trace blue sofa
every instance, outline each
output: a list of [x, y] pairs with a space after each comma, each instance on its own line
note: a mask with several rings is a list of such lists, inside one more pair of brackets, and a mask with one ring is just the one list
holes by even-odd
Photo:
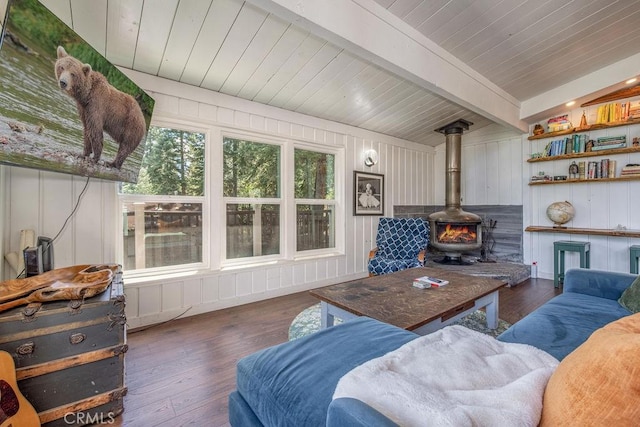
[[[418, 337], [413, 333], [366, 317], [362, 317], [318, 332], [303, 338], [259, 351], [240, 360], [237, 366], [237, 388], [229, 397], [229, 420], [233, 427], [266, 426], [334, 426], [338, 427], [361, 426], [396, 426], [392, 421], [366, 404], [355, 399], [340, 398], [332, 401], [333, 392], [340, 378], [352, 369], [369, 360], [383, 355]], [[631, 313], [616, 302], [622, 293], [635, 279], [636, 275], [581, 269], [570, 269], [565, 276], [563, 292], [522, 319], [498, 337], [501, 341], [529, 344], [544, 350], [560, 360], [586, 340], [593, 331]]]

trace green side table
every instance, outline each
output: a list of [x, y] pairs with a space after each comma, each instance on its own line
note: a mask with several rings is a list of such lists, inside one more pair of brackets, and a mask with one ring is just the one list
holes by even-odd
[[558, 288], [560, 283], [564, 281], [565, 263], [565, 252], [580, 252], [580, 268], [590, 268], [590, 242], [566, 241], [554, 241], [554, 287]]
[[640, 258], [640, 245], [634, 245], [630, 246], [630, 273], [634, 274], [638, 274], [638, 261]]

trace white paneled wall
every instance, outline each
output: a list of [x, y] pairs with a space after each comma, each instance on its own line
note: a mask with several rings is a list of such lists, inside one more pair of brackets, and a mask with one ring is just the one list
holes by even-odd
[[[155, 116], [207, 126], [220, 126], [316, 144], [344, 148], [345, 166], [339, 178], [344, 182], [345, 212], [344, 232], [346, 241], [344, 254], [317, 259], [299, 260], [244, 268], [213, 270], [173, 277], [160, 277], [146, 280], [125, 278], [128, 323], [130, 327], [138, 327], [168, 320], [181, 315], [191, 315], [313, 288], [365, 275], [368, 251], [374, 246], [378, 216], [353, 216], [353, 170], [384, 174], [386, 191], [385, 214], [392, 215], [394, 204], [434, 204], [434, 149], [383, 135], [267, 106], [139, 73], [123, 70], [156, 100]], [[3, 241], [6, 250], [17, 250], [20, 229], [31, 228], [38, 234], [53, 237], [71, 211], [85, 183], [86, 178], [5, 166]], [[116, 229], [117, 205], [116, 183], [91, 179], [78, 211], [55, 243], [56, 267], [87, 263], [115, 262], [118, 233]], [[378, 151], [380, 162], [372, 168], [365, 167], [363, 153], [371, 147]], [[5, 272], [6, 279], [13, 273]]]
[[[598, 161], [606, 157], [617, 162], [616, 176], [620, 175], [621, 168], [628, 163], [640, 163], [640, 153], [626, 153], [628, 154], [600, 156], [577, 159], [569, 159], [545, 162], [525, 163], [523, 178], [525, 184], [524, 211], [524, 225], [553, 226], [552, 222], [546, 217], [546, 209], [550, 203], [567, 200], [574, 206], [576, 213], [574, 219], [565, 225], [569, 227], [604, 229], [613, 229], [619, 227], [634, 230], [640, 229], [640, 197], [640, 181], [600, 182], [535, 186], [527, 186], [530, 176], [543, 172], [549, 175], [568, 175], [568, 168], [572, 161]], [[526, 263], [538, 262], [538, 277], [553, 279], [553, 242], [557, 240], [586, 241], [591, 242], [591, 250], [590, 261], [592, 269], [597, 269], [622, 272], [629, 272], [629, 245], [640, 244], [640, 239], [633, 238], [554, 233], [534, 233], [524, 232], [524, 259]], [[640, 125], [632, 125], [598, 130], [588, 132], [589, 138], [594, 140], [599, 137], [626, 135], [628, 141], [640, 135]], [[529, 141], [525, 135], [521, 142], [527, 148], [525, 159], [532, 153], [542, 152], [549, 139]], [[579, 255], [575, 253], [565, 253], [565, 268], [579, 267]], [[596, 107], [586, 108], [588, 123], [595, 123]], [[570, 119], [574, 123], [579, 123], [583, 108], [570, 112]]]
[[[37, 234], [53, 238], [60, 233], [55, 242], [54, 260], [57, 267], [77, 264], [113, 262], [115, 250], [114, 238], [116, 213], [115, 206], [115, 184], [111, 182], [91, 179], [75, 215], [76, 221], [71, 221], [62, 229], [66, 219], [72, 211], [86, 183], [86, 178], [62, 174], [5, 166], [5, 179], [3, 205], [3, 242], [5, 251], [19, 251], [20, 230], [33, 229]], [[16, 273], [5, 264], [4, 278], [15, 277]]]

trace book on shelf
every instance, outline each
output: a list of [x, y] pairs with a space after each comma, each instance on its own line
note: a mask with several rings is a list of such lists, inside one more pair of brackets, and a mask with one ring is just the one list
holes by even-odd
[[[616, 161], [608, 159], [603, 159], [599, 161], [580, 162], [579, 167], [579, 179], [594, 179], [611, 178], [615, 177], [616, 173]], [[583, 174], [582, 170], [586, 170]]]
[[640, 165], [636, 164], [628, 164], [623, 167], [621, 172], [621, 176], [636, 175], [640, 174]]
[[616, 103], [614, 102], [601, 105], [598, 107], [596, 117], [596, 124], [602, 124], [627, 121], [631, 119], [640, 118], [640, 101], [630, 101], [622, 103]]
[[628, 104], [628, 117], [629, 119], [636, 118], [640, 118], [640, 101], [630, 101]]
[[592, 151], [600, 151], [605, 150], [622, 148], [626, 148], [627, 145], [626, 142], [620, 142], [616, 143], [609, 143], [605, 145], [595, 145], [592, 147]]
[[568, 115], [560, 115], [562, 116], [553, 117], [547, 121], [547, 127], [549, 132], [553, 132], [570, 129], [572, 127], [571, 123], [568, 119]]
[[619, 136], [598, 137], [594, 143], [594, 145], [599, 146], [613, 145], [621, 143], [626, 143], [626, 138], [625, 134], [620, 136]]

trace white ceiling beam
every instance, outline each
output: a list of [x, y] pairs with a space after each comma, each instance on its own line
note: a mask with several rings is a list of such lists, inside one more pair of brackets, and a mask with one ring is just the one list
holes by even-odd
[[522, 102], [521, 109], [521, 119], [531, 123], [567, 112], [566, 102], [576, 101], [575, 109], [582, 104], [611, 92], [625, 87], [625, 81], [630, 78], [639, 76], [640, 64], [640, 54], [636, 54], [558, 87]]
[[344, 49], [349, 51], [419, 86], [496, 122], [522, 132], [528, 132], [527, 124], [520, 118], [520, 102], [516, 99], [443, 49], [372, 0], [247, 0], [257, 6], [313, 33]]

